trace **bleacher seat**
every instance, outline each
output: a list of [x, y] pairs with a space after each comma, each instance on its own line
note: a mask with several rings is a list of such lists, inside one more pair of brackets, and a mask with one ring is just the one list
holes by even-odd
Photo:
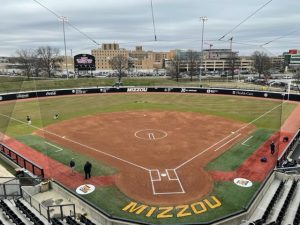
[[16, 207], [20, 210], [19, 211], [23, 213], [25, 217], [29, 219], [34, 225], [44, 225], [44, 224], [32, 211], [28, 208], [18, 199], [16, 201], [15, 199], [15, 203]]
[[81, 225], [78, 223], [76, 223], [78, 222], [71, 217], [72, 216], [67, 216], [66, 219], [66, 223], [70, 225]]
[[83, 215], [81, 215], [80, 218], [80, 222], [85, 224], [86, 225], [97, 225], [94, 223], [85, 216]]
[[63, 223], [56, 218], [52, 218], [51, 220], [51, 224], [54, 225], [63, 225]]

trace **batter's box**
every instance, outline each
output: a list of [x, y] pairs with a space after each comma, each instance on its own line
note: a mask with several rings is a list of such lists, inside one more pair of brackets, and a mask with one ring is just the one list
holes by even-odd
[[157, 169], [153, 169], [149, 171], [150, 178], [152, 186], [152, 190], [154, 195], [179, 194], [184, 194], [185, 192], [175, 169], [166, 169], [162, 171], [161, 171]]

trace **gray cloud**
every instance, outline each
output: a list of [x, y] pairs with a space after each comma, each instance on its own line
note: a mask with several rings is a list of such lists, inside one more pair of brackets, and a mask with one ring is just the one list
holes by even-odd
[[[135, 45], [143, 45], [145, 49], [158, 51], [179, 48], [201, 50], [201, 30], [202, 26], [199, 16], [207, 16], [208, 20], [205, 24], [204, 38], [206, 43], [204, 47], [208, 48], [208, 44], [213, 44], [215, 48], [228, 48], [230, 43], [217, 40], [268, 0], [212, 0], [208, 1], [200, 0], [153, 0], [155, 18], [158, 41], [154, 43], [154, 38], [151, 15], [150, 0], [112, 0], [108, 1], [90, 0], [81, 1], [69, 0], [41, 0], [39, 1], [59, 15], [67, 16], [70, 22], [99, 43], [108, 42], [119, 42], [123, 48], [133, 49]], [[0, 10], [2, 18], [0, 25], [0, 55], [13, 55], [18, 48], [35, 48], [42, 45], [50, 45], [63, 49], [62, 23], [53, 15], [37, 4], [32, 0], [7, 0], [2, 2]], [[231, 34], [227, 35], [224, 40], [234, 37], [234, 49], [244, 55], [250, 54], [256, 50], [263, 50], [259, 45], [286, 34], [300, 28], [299, 0], [291, 0], [285, 1], [273, 0], [270, 4], [242, 25]], [[93, 48], [97, 47], [92, 42], [70, 27], [66, 26], [66, 35], [68, 52], [72, 49], [75, 53], [84, 52], [88, 53]], [[276, 55], [293, 48], [298, 48], [300, 31], [265, 46], [271, 53]], [[258, 46], [246, 45], [240, 43], [251, 43]]]

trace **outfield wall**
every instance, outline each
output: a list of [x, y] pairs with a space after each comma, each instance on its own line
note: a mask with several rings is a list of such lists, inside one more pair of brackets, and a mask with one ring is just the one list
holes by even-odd
[[189, 93], [212, 94], [217, 94], [238, 96], [257, 97], [269, 99], [276, 99], [285, 100], [300, 101], [300, 94], [293, 94], [281, 92], [258, 91], [248, 90], [235, 89], [213, 88], [192, 88], [187, 87], [183, 88], [173, 87], [93, 87], [89, 88], [82, 88], [64, 89], [44, 90], [23, 92], [7, 93], [0, 94], [0, 101], [5, 101], [12, 100], [33, 98], [40, 97], [58, 96], [69, 95], [85, 94], [118, 93], [144, 92], [153, 93]]

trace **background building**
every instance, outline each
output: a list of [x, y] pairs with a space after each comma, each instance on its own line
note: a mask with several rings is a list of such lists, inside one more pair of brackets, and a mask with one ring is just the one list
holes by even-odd
[[94, 49], [91, 52], [91, 53], [95, 58], [96, 66], [96, 70], [111, 70], [111, 67], [109, 63], [109, 60], [114, 57], [120, 55], [122, 55], [127, 58], [129, 57], [129, 51], [128, 51], [125, 49], [121, 49], [119, 48], [119, 44], [113, 43], [109, 43], [111, 44], [102, 44], [102, 48]]

